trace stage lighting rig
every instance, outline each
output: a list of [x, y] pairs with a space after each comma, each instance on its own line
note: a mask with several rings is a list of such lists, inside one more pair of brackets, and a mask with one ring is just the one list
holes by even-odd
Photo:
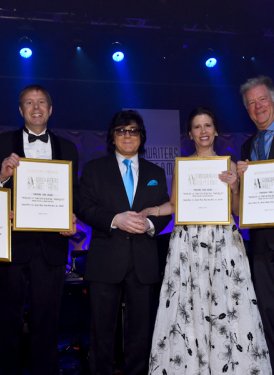
[[124, 60], [125, 55], [123, 51], [122, 44], [119, 42], [116, 42], [112, 43], [112, 52], [113, 50], [112, 57], [113, 61], [118, 63]]
[[19, 53], [21, 57], [27, 59], [31, 57], [32, 55], [32, 40], [27, 36], [23, 36], [19, 41]]

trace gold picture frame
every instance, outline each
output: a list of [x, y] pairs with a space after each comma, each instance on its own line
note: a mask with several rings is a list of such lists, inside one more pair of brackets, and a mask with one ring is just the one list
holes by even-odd
[[56, 160], [36, 159], [20, 158], [19, 165], [15, 170], [14, 174], [13, 205], [14, 214], [13, 225], [13, 230], [18, 231], [30, 231], [67, 232], [71, 231], [73, 227], [72, 178], [72, 162], [64, 160]]
[[274, 227], [274, 160], [270, 159], [269, 160], [251, 161], [248, 162], [248, 167], [241, 177], [240, 184], [240, 207], [239, 224], [240, 228], [253, 228]]
[[202, 158], [193, 156], [191, 157], [179, 157], [175, 159], [176, 206], [175, 213], [175, 225], [192, 225], [196, 224], [207, 225], [227, 225], [231, 223], [231, 195], [229, 186], [220, 180], [218, 176], [222, 171], [230, 169], [230, 164], [231, 160], [230, 156], [215, 156]]
[[9, 216], [11, 211], [11, 193], [10, 189], [0, 188], [0, 262], [11, 262], [12, 258], [11, 253], [11, 221]]

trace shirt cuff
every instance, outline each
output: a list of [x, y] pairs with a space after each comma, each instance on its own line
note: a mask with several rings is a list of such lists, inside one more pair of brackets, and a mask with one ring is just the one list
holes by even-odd
[[9, 181], [10, 177], [5, 180], [1, 182], [0, 180], [0, 187], [3, 188], [5, 184], [5, 183]]
[[147, 230], [147, 234], [151, 236], [151, 237], [154, 236], [155, 232], [155, 228], [154, 225], [151, 220], [147, 218], [147, 220], [149, 224], [149, 229]]

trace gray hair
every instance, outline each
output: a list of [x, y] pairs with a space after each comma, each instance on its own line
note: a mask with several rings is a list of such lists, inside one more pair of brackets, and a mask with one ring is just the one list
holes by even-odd
[[274, 102], [274, 87], [273, 82], [271, 78], [267, 76], [260, 75], [260, 76], [253, 78], [249, 78], [245, 83], [240, 86], [240, 93], [242, 96], [243, 102], [246, 108], [247, 106], [245, 96], [246, 92], [252, 88], [253, 88], [260, 85], [265, 85], [268, 90], [269, 90], [272, 101]]

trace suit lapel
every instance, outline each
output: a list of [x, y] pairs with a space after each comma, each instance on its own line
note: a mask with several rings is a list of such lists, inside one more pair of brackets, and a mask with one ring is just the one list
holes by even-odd
[[[20, 129], [19, 129], [14, 132], [13, 141], [13, 151], [21, 157], [25, 157], [23, 142], [23, 128], [22, 128]], [[62, 155], [61, 150], [60, 143], [57, 136], [55, 135], [50, 131], [49, 132], [51, 142], [52, 152], [52, 159], [56, 159], [58, 160], [62, 159]]]
[[138, 182], [135, 195], [134, 198], [133, 204], [133, 208], [137, 207], [139, 206], [139, 202], [142, 202], [143, 200], [143, 195], [146, 191], [146, 184], [147, 178], [146, 173], [146, 169], [144, 165], [144, 160], [141, 158], [139, 158], [139, 171]]
[[[251, 160], [251, 156], [253, 147], [253, 143], [255, 138], [255, 135], [253, 136], [247, 140], [246, 144], [244, 145], [242, 158], [245, 160], [246, 159], [247, 159]], [[268, 159], [274, 159], [274, 137], [271, 144], [271, 145], [269, 154]]]
[[271, 146], [268, 159], [274, 159], [274, 137], [271, 144]]
[[52, 159], [59, 160], [63, 159], [62, 158], [62, 154], [60, 144], [60, 142], [58, 138], [55, 134], [50, 131], [48, 131], [50, 137], [52, 152]]
[[25, 157], [24, 149], [23, 144], [23, 128], [22, 128], [15, 131], [13, 137], [13, 152], [15, 152], [18, 156], [23, 157]]

